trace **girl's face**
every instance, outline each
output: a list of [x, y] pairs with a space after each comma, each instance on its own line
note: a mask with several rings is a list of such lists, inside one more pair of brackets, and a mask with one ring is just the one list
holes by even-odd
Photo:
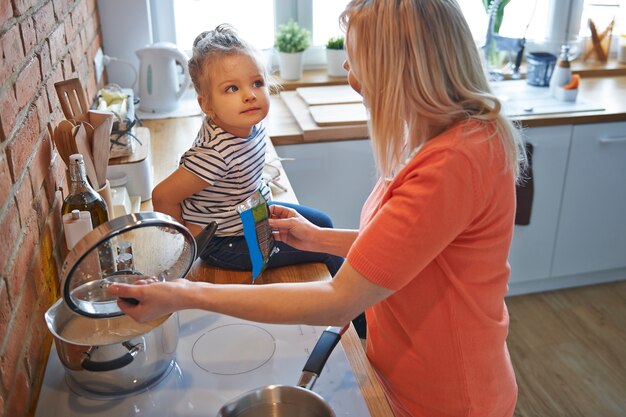
[[204, 113], [208, 115], [216, 125], [228, 132], [239, 137], [245, 138], [250, 135], [253, 127], [267, 116], [269, 109], [269, 91], [262, 70], [251, 56], [240, 54], [226, 56], [205, 66], [203, 77], [207, 82], [203, 83], [202, 91], [197, 100]]

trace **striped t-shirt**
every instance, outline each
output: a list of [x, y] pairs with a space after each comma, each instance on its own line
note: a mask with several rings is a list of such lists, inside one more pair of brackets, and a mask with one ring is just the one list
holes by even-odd
[[268, 201], [271, 194], [268, 186], [261, 181], [265, 161], [266, 139], [266, 128], [260, 123], [254, 127], [249, 137], [245, 138], [236, 137], [213, 124], [206, 116], [191, 149], [183, 154], [180, 161], [181, 166], [206, 181], [210, 185], [201, 191], [190, 196], [181, 203], [183, 220], [203, 226], [214, 220], [219, 225], [215, 236], [230, 236], [243, 234], [242, 222], [235, 208], [259, 189]]

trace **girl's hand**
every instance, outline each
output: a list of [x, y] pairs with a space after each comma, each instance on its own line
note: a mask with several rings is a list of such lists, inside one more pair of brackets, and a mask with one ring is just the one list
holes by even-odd
[[[118, 283], [112, 284], [107, 288], [107, 292], [121, 298], [117, 302], [122, 312], [139, 322], [148, 322], [171, 313], [180, 309], [183, 294], [186, 287], [190, 286], [190, 282], [185, 279], [176, 279], [168, 282], [164, 282], [156, 280], [147, 279], [138, 281], [134, 284], [124, 284]], [[121, 299], [122, 298], [130, 298], [138, 300], [138, 304], [129, 303]]]
[[269, 205], [270, 213], [269, 225], [272, 229], [274, 237], [277, 241], [281, 241], [297, 249], [311, 251], [315, 251], [314, 247], [315, 243], [314, 235], [321, 229], [309, 221], [298, 213], [296, 210], [276, 204]]

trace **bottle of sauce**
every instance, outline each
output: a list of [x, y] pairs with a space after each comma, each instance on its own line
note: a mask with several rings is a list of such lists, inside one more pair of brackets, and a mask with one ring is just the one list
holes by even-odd
[[562, 87], [567, 84], [571, 80], [572, 74], [569, 58], [569, 46], [564, 44], [561, 48], [561, 53], [549, 83], [552, 94], [555, 95], [558, 88]]
[[[70, 187], [69, 192], [62, 205], [61, 211], [63, 215], [74, 212], [88, 212], [90, 217], [93, 229], [109, 220], [108, 210], [105, 200], [89, 185], [86, 175], [86, 170], [82, 154], [71, 154], [70, 159], [69, 171], [70, 175]], [[110, 240], [98, 246], [97, 254], [97, 258], [83, 262], [90, 267], [90, 272], [105, 277], [115, 272], [115, 260], [113, 248], [112, 249]], [[71, 232], [66, 229], [66, 233]]]
[[69, 192], [63, 203], [61, 211], [63, 215], [70, 213], [74, 210], [85, 211], [90, 212], [92, 227], [95, 228], [99, 225], [109, 221], [108, 208], [104, 200], [89, 184], [86, 177], [86, 170], [82, 154], [74, 154], [70, 156], [70, 164], [69, 168], [70, 178], [70, 187]]

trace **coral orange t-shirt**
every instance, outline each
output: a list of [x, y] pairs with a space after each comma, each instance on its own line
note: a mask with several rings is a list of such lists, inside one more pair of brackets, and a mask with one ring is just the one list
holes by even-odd
[[507, 260], [514, 225], [515, 189], [513, 174], [505, 169], [504, 155], [500, 141], [487, 138], [486, 130], [477, 122], [467, 121], [459, 123], [427, 143], [392, 180], [380, 180], [362, 209], [360, 233], [346, 257], [351, 266], [373, 283], [395, 291], [391, 296], [367, 310], [367, 354], [385, 390], [396, 417], [437, 417], [441, 416], [504, 417], [513, 415], [517, 396], [517, 386], [506, 343], [509, 319], [504, 299], [510, 270]]

